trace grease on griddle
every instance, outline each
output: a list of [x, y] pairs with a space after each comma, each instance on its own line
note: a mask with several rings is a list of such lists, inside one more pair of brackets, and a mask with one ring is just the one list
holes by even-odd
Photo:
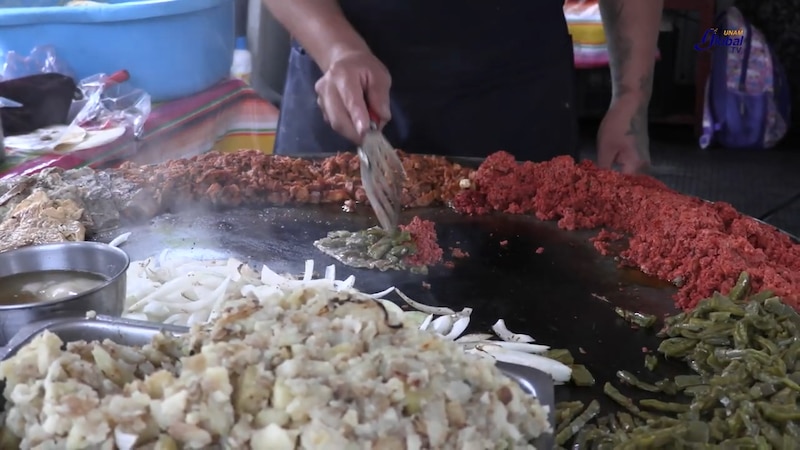
[[630, 285], [637, 285], [659, 289], [674, 287], [674, 284], [669, 282], [647, 274], [638, 269], [629, 267], [621, 267], [620, 270], [623, 283]]

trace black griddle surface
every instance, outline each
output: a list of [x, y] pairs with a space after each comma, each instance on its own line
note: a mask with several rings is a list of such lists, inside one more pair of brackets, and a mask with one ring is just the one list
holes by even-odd
[[[602, 383], [615, 380], [616, 370], [625, 369], [651, 381], [675, 374], [680, 364], [661, 363], [668, 370], [655, 377], [643, 368], [643, 348], [654, 350], [659, 343], [653, 331], [635, 330], [614, 312], [613, 305], [660, 316], [675, 313], [672, 287], [647, 277], [637, 271], [620, 269], [614, 258], [601, 256], [589, 240], [593, 232], [568, 232], [529, 216], [513, 215], [464, 216], [443, 208], [418, 209], [402, 213], [401, 223], [407, 223], [415, 215], [435, 222], [440, 244], [445, 251], [445, 260], [453, 262], [453, 266], [440, 265], [431, 268], [428, 275], [415, 275], [407, 272], [352, 269], [317, 250], [312, 243], [333, 230], [360, 230], [376, 225], [375, 219], [365, 212], [343, 213], [339, 207], [318, 206], [305, 208], [238, 209], [227, 211], [191, 211], [161, 216], [146, 224], [130, 226], [94, 238], [107, 242], [123, 232], [133, 232], [124, 248], [134, 260], [146, 259], [169, 248], [172, 256], [183, 254], [195, 258], [235, 257], [259, 266], [263, 264], [280, 273], [302, 274], [305, 260], [314, 259], [317, 273], [322, 273], [327, 265], [336, 264], [338, 280], [354, 274], [358, 290], [377, 292], [394, 285], [412, 298], [427, 304], [474, 308], [470, 332], [487, 331], [497, 319], [503, 318], [511, 330], [530, 334], [540, 343], [571, 350], [578, 363], [585, 364], [598, 380], [595, 388], [557, 387], [557, 401], [599, 398], [608, 412], [617, 408], [602, 395]], [[454, 246], [470, 254], [466, 259], [455, 259], [450, 254]]]

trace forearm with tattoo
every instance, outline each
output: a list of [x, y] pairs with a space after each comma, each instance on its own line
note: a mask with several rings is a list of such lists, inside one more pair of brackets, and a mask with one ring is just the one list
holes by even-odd
[[654, 67], [663, 0], [600, 0], [599, 4], [607, 40], [612, 80], [612, 103], [620, 101], [630, 102], [635, 105], [635, 112], [631, 121], [628, 134], [634, 136], [637, 148], [642, 152], [649, 153], [649, 146], [647, 132], [648, 110], [652, 89]]

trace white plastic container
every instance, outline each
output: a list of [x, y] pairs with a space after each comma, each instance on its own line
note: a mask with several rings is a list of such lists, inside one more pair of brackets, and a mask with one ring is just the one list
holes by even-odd
[[232, 78], [240, 79], [249, 84], [252, 71], [252, 56], [250, 52], [247, 48], [247, 37], [241, 36], [236, 39], [235, 49], [233, 55], [233, 61], [230, 74]]

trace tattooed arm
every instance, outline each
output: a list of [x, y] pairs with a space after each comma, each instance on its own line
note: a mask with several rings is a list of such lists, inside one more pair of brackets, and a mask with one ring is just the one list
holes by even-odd
[[663, 0], [600, 0], [599, 4], [608, 46], [613, 87], [612, 103], [623, 102], [632, 106], [632, 116], [627, 134], [633, 136], [636, 148], [644, 159], [649, 160], [649, 146], [647, 130], [648, 108], [651, 94], [658, 35], [663, 5]]

